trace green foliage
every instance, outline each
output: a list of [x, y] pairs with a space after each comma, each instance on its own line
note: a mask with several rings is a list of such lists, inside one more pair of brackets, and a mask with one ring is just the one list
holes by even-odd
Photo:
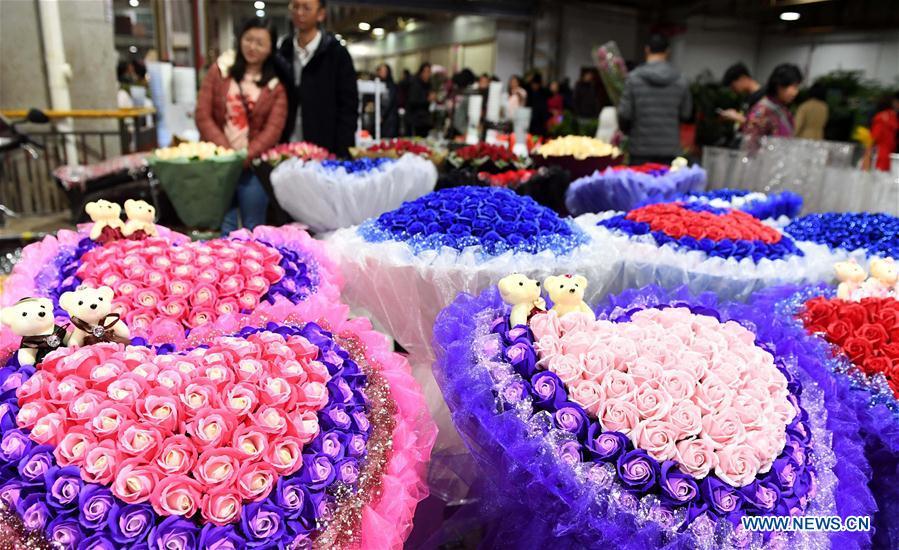
[[732, 108], [739, 109], [740, 101], [736, 94], [728, 88], [721, 86], [719, 81], [715, 79], [711, 72], [706, 70], [695, 78], [690, 87], [693, 98], [696, 127], [696, 144], [700, 146], [709, 145], [724, 146], [732, 142], [735, 134], [734, 123], [722, 119], [716, 111]]

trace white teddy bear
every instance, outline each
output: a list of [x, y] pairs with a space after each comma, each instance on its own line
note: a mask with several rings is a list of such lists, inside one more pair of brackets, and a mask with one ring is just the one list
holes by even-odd
[[124, 226], [123, 233], [124, 237], [129, 237], [139, 231], [143, 231], [147, 237], [153, 237], [158, 235], [156, 227], [154, 223], [156, 214], [155, 208], [145, 201], [140, 201], [129, 199], [124, 203], [124, 208], [128, 219]]
[[89, 236], [94, 241], [99, 240], [104, 233], [105, 228], [108, 234], [113, 233], [107, 238], [114, 239], [116, 231], [121, 232], [125, 226], [120, 218], [121, 214], [121, 208], [118, 204], [104, 200], [88, 203], [85, 207], [86, 212], [94, 223]]
[[70, 340], [70, 344], [80, 346], [93, 344], [99, 342], [109, 342], [130, 343], [130, 331], [118, 314], [111, 313], [112, 303], [114, 295], [112, 288], [104, 286], [95, 289], [86, 286], [82, 286], [75, 290], [62, 294], [59, 301], [61, 307], [69, 314], [75, 329]]
[[882, 297], [899, 296], [895, 294], [899, 277], [899, 270], [893, 258], [873, 258], [870, 263], [870, 276], [861, 286], [864, 297]]
[[530, 317], [538, 312], [545, 312], [546, 308], [545, 300], [540, 295], [540, 281], [533, 280], [522, 274], [515, 273], [505, 277], [499, 281], [498, 285], [503, 301], [513, 306], [509, 321], [512, 327], [519, 325], [526, 325]]
[[595, 315], [592, 310], [583, 300], [587, 284], [587, 279], [579, 275], [566, 274], [561, 276], [548, 276], [544, 282], [544, 287], [553, 303], [552, 311], [556, 312], [560, 317], [569, 313], [580, 312], [588, 315], [595, 320]]
[[867, 275], [864, 269], [853, 258], [848, 261], [839, 262], [834, 265], [837, 278], [840, 282], [837, 291], [837, 297], [842, 300], [853, 300], [856, 294]]
[[13, 305], [2, 309], [0, 316], [0, 322], [10, 328], [13, 333], [22, 337], [22, 342], [17, 354], [18, 360], [21, 365], [33, 365], [39, 363], [48, 353], [65, 345], [66, 332], [64, 327], [55, 325], [53, 302], [47, 298], [24, 298]]

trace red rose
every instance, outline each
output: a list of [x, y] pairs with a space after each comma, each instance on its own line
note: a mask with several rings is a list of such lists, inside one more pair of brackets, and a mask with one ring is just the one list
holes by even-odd
[[899, 364], [899, 341], [893, 341], [888, 343], [887, 343], [880, 346], [879, 351], [882, 356], [889, 357], [894, 363]]
[[864, 362], [860, 367], [866, 374], [871, 375], [879, 373], [883, 373], [885, 375], [890, 376], [892, 363], [887, 357], [867, 357]]
[[872, 313], [871, 317], [873, 321], [884, 327], [887, 332], [889, 332], [899, 324], [899, 310], [886, 308], [882, 306], [878, 311]]
[[840, 317], [856, 328], [868, 322], [868, 309], [860, 303], [846, 303], [840, 307], [838, 312]]
[[852, 328], [846, 321], [838, 320], [832, 322], [827, 326], [825, 331], [827, 339], [833, 343], [838, 345], [843, 346], [845, 341], [852, 335]]
[[854, 364], [859, 365], [863, 363], [868, 356], [872, 354], [872, 347], [870, 343], [862, 338], [856, 337], [851, 337], [846, 340], [842, 346], [843, 349], [846, 354]]
[[835, 317], [837, 307], [832, 301], [821, 297], [817, 297], [806, 302], [805, 307], [805, 312], [808, 322], [814, 323], [821, 322], [828, 324], [832, 317]]
[[867, 323], [858, 328], [855, 334], [859, 337], [868, 341], [873, 348], [877, 348], [888, 340], [889, 336], [888, 332], [879, 324], [875, 324]]

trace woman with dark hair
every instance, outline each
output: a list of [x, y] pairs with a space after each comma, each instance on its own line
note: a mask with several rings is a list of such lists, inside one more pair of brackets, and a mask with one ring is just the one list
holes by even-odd
[[809, 91], [809, 98], [800, 104], [797, 110], [795, 120], [795, 137], [804, 139], [819, 140], [824, 140], [824, 130], [828, 120], [829, 114], [829, 110], [826, 100], [826, 89], [820, 84], [814, 84]]
[[399, 136], [398, 90], [397, 84], [393, 80], [391, 67], [385, 63], [381, 63], [376, 70], [376, 76], [385, 84], [386, 92], [382, 97], [381, 102], [381, 138], [394, 138]]
[[407, 126], [410, 130], [412, 136], [427, 137], [433, 125], [431, 120], [430, 105], [434, 95], [431, 91], [431, 64], [427, 62], [421, 64], [418, 72], [411, 82], [407, 101], [406, 114], [408, 121]]
[[794, 133], [794, 125], [793, 116], [789, 109], [789, 105], [796, 99], [802, 79], [802, 74], [799, 68], [793, 64], [781, 64], [776, 67], [769, 78], [766, 88], [766, 95], [754, 105], [750, 111], [743, 131], [749, 151], [754, 152], [758, 150], [761, 138], [765, 136], [792, 137]]
[[251, 18], [243, 26], [238, 36], [236, 50], [223, 53], [208, 71], [199, 91], [195, 117], [201, 139], [224, 147], [247, 151], [247, 165], [240, 178], [231, 210], [226, 214], [221, 229], [225, 235], [241, 226], [250, 229], [265, 222], [266, 212], [269, 198], [255, 173], [249, 166], [249, 162], [278, 143], [285, 124], [287, 112], [286, 91], [275, 75], [275, 61], [272, 53], [276, 42], [276, 32], [271, 22], [263, 18]]
[[508, 98], [505, 110], [505, 115], [507, 119], [514, 120], [519, 109], [526, 104], [527, 98], [527, 91], [523, 88], [521, 78], [517, 75], [513, 75], [509, 78], [508, 85]]

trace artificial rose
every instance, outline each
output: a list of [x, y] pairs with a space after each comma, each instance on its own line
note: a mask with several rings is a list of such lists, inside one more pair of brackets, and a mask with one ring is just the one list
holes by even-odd
[[873, 353], [873, 348], [872, 344], [863, 338], [854, 336], [849, 338], [842, 344], [842, 348], [853, 363], [864, 363], [867, 357]]
[[625, 453], [619, 457], [616, 463], [618, 474], [624, 485], [631, 489], [639, 491], [648, 491], [656, 484], [658, 464], [642, 450], [637, 449]]
[[222, 409], [204, 409], [198, 412], [193, 420], [186, 425], [187, 433], [194, 438], [197, 449], [215, 448], [230, 440], [231, 436], [237, 423], [236, 419], [232, 413]]
[[754, 481], [761, 465], [753, 447], [743, 444], [729, 445], [717, 451], [718, 463], [715, 469], [715, 474], [724, 482], [734, 487], [743, 487]]
[[673, 426], [662, 420], [654, 419], [640, 421], [629, 436], [635, 447], [645, 450], [655, 459], [659, 461], [671, 460], [675, 457], [678, 434]]
[[158, 474], [154, 469], [145, 466], [139, 458], [131, 458], [120, 463], [111, 488], [113, 493], [119, 498], [130, 504], [148, 501], [153, 490], [160, 482]]
[[246, 463], [241, 466], [238, 472], [236, 484], [236, 489], [239, 495], [245, 500], [258, 501], [264, 499], [270, 492], [277, 473], [271, 465], [264, 463]]
[[54, 455], [60, 465], [65, 466], [72, 464], [78, 465], [82, 463], [87, 452], [97, 444], [97, 438], [90, 432], [84, 428], [80, 427], [76, 427], [70, 429], [59, 441], [54, 450]]
[[227, 488], [222, 488], [213, 490], [205, 494], [202, 499], [201, 510], [202, 517], [207, 521], [215, 525], [226, 525], [235, 521], [240, 517], [242, 506], [240, 499]]
[[621, 399], [611, 398], [613, 399], [606, 399], [597, 413], [597, 418], [605, 431], [616, 431], [628, 435], [636, 426], [639, 421], [639, 413], [635, 406], [629, 402]]
[[678, 470], [676, 461], [668, 460], [661, 464], [659, 483], [662, 493], [663, 499], [672, 504], [679, 505], [689, 502], [696, 498], [699, 494], [699, 488], [695, 480], [690, 476]]
[[704, 415], [702, 419], [703, 437], [713, 444], [717, 449], [742, 443], [746, 437], [745, 427], [738, 414], [734, 409], [727, 409], [722, 411]]
[[666, 390], [662, 388], [658, 380], [647, 380], [639, 385], [633, 395], [633, 402], [642, 419], [650, 420], [662, 418], [669, 414], [673, 401], [671, 396]]
[[154, 488], [150, 496], [150, 502], [157, 514], [164, 515], [176, 515], [188, 517], [192, 516], [200, 505], [201, 493], [206, 489], [195, 480], [183, 475], [166, 477]]
[[303, 443], [297, 437], [285, 437], [277, 440], [270, 446], [267, 455], [267, 461], [280, 475], [284, 476], [289, 475], [299, 470], [302, 466], [302, 457]]
[[717, 466], [717, 457], [714, 452], [714, 448], [710, 442], [701, 438], [692, 438], [679, 441], [676, 445], [677, 452], [675, 458], [680, 470], [695, 477], [697, 479], [701, 479], [707, 476], [710, 471]]
[[604, 398], [601, 386], [594, 381], [590, 380], [579, 380], [569, 387], [569, 399], [582, 407], [589, 413], [595, 416], [602, 405]]
[[185, 474], [193, 470], [197, 460], [197, 450], [191, 439], [179, 434], [180, 435], [172, 435], [162, 441], [159, 447], [159, 451], [154, 460], [156, 466], [165, 476], [175, 476]]
[[587, 416], [583, 409], [576, 405], [566, 405], [556, 410], [553, 416], [555, 425], [563, 430], [576, 435], [581, 435], [586, 432], [587, 421]]

